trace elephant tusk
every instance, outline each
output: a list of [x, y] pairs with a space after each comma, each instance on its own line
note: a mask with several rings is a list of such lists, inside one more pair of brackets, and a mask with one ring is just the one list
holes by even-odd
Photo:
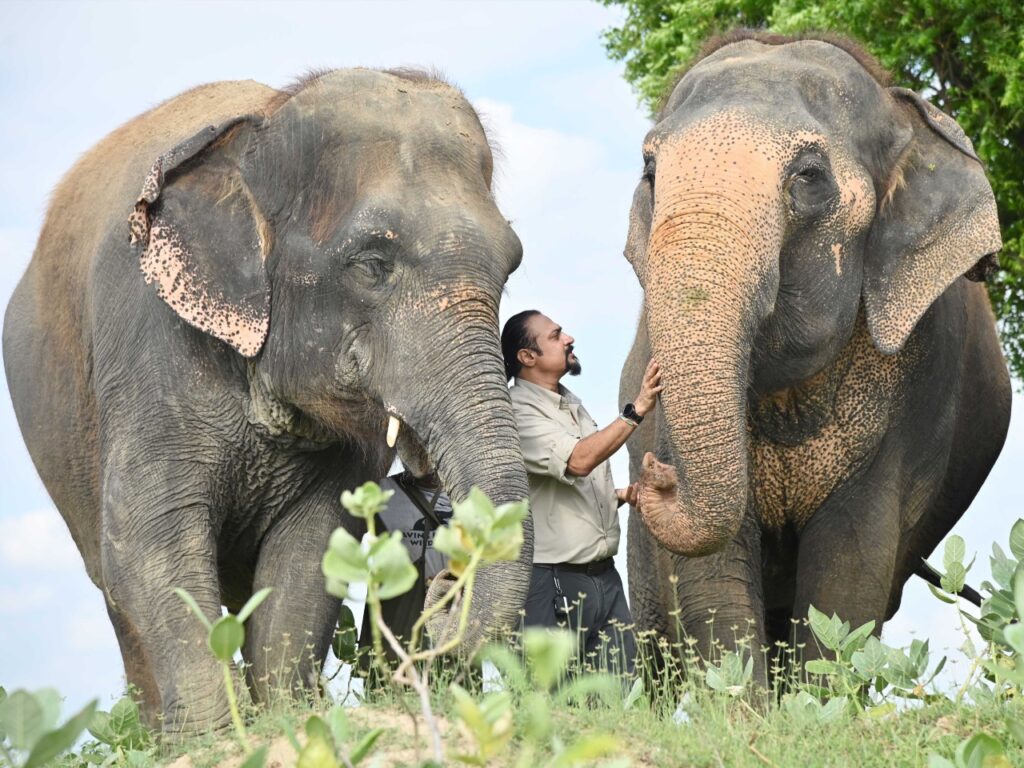
[[389, 416], [386, 439], [389, 448], [394, 448], [397, 441], [400, 425], [400, 421], [394, 416]]

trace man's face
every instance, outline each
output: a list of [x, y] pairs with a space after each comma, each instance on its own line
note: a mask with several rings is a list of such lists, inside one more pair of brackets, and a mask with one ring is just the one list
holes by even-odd
[[541, 353], [534, 353], [535, 371], [556, 374], [559, 378], [566, 373], [575, 376], [581, 374], [581, 365], [574, 352], [574, 338], [565, 332], [562, 327], [543, 314], [537, 314], [528, 319], [528, 329]]

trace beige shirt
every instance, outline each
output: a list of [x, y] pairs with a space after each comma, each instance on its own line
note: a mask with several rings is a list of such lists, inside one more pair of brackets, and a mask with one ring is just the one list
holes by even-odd
[[610, 467], [606, 460], [586, 477], [577, 477], [567, 474], [567, 464], [577, 441], [598, 431], [598, 426], [584, 408], [579, 398], [560, 385], [558, 394], [516, 377], [510, 393], [530, 486], [530, 506], [535, 530], [534, 563], [587, 563], [613, 556], [617, 552], [620, 534], [615, 493]]

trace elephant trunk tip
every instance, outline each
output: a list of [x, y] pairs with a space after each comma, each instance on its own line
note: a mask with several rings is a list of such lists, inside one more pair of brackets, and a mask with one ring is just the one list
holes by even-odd
[[638, 511], [642, 519], [656, 540], [672, 553], [690, 557], [697, 557], [712, 554], [723, 548], [737, 533], [741, 522], [743, 505], [739, 505], [738, 510], [715, 511], [709, 510], [704, 511], [684, 498], [680, 490], [677, 471], [673, 466], [658, 461], [649, 451], [643, 458]]

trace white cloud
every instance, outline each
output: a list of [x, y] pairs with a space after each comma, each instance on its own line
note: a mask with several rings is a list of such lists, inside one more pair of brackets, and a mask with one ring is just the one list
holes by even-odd
[[80, 568], [81, 558], [67, 528], [55, 509], [33, 511], [16, 516], [0, 518], [0, 565], [18, 568], [49, 569]]

